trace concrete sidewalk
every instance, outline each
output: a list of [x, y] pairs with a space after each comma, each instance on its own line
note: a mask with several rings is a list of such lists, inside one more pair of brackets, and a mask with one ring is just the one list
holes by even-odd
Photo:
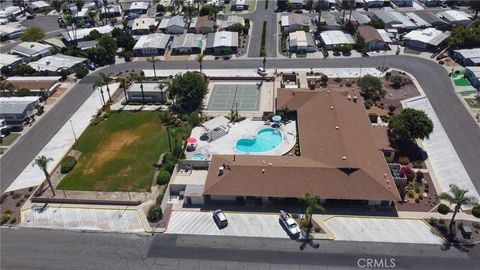
[[[56, 134], [35, 157], [42, 155], [44, 155], [48, 158], [52, 158], [54, 162], [50, 162], [47, 169], [51, 173], [55, 167], [59, 164], [64, 156], [75, 142], [75, 136], [77, 140], [89, 125], [92, 118], [102, 106], [102, 103], [99, 91], [94, 91], [92, 94], [60, 129]], [[41, 184], [45, 179], [42, 170], [34, 165], [34, 160], [32, 160], [26, 168], [20, 173], [6, 190], [7, 192]], [[119, 83], [111, 84], [110, 86], [112, 96], [119, 87]], [[106, 93], [106, 85], [104, 88]]]
[[423, 111], [427, 114], [434, 124], [434, 128], [428, 139], [421, 141], [428, 155], [428, 161], [431, 163], [433, 170], [440, 185], [438, 192], [449, 192], [449, 185], [455, 184], [464, 189], [468, 190], [470, 195], [480, 198], [480, 196], [466, 170], [435, 112], [427, 97], [423, 96], [424, 97], [418, 97], [403, 101], [406, 107], [412, 108]]

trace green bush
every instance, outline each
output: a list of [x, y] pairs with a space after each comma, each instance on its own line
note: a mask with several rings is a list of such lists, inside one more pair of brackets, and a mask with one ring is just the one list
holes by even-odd
[[392, 85], [393, 83], [393, 88], [397, 89], [401, 87], [402, 81], [402, 77], [397, 75], [395, 77], [394, 75], [391, 79]]
[[319, 227], [315, 227], [314, 230], [315, 233], [320, 233], [321, 232], [321, 228]]
[[0, 199], [0, 203], [3, 203], [4, 201], [8, 196], [8, 195], [9, 194], [5, 193], [1, 195]]
[[2, 225], [9, 221], [11, 217], [11, 214], [2, 214], [0, 217], [0, 224], [2, 224]]
[[87, 68], [83, 65], [78, 66], [75, 70], [75, 76], [80, 79], [86, 76], [89, 72]]
[[157, 222], [163, 218], [163, 213], [161, 208], [160, 205], [154, 204], [148, 211], [147, 216], [147, 220], [150, 222]]
[[160, 185], [164, 185], [168, 183], [170, 179], [171, 174], [167, 171], [163, 169], [162, 168], [157, 176], [157, 184]]
[[450, 210], [450, 208], [445, 204], [441, 203], [438, 207], [437, 210], [440, 214], [444, 214], [444, 215], [448, 213]]
[[418, 198], [416, 198], [415, 201], [415, 203], [420, 203], [420, 199]]
[[292, 218], [294, 219], [298, 219], [299, 217], [299, 215], [294, 213], [295, 214], [291, 214]]
[[76, 160], [73, 156], [67, 156], [62, 160], [61, 167], [61, 173], [65, 174], [69, 172], [73, 169], [76, 164], [77, 161]]
[[303, 229], [308, 229], [309, 225], [309, 221], [306, 219], [302, 221], [301, 226]]
[[11, 215], [12, 214], [12, 210], [10, 209], [8, 209], [4, 211], [3, 214], [6, 214]]
[[472, 211], [472, 215], [478, 218], [480, 218], [480, 206], [478, 205], [474, 207], [473, 207]]

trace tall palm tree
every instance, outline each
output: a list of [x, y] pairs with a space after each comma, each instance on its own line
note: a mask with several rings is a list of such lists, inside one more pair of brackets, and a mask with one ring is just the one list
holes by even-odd
[[55, 196], [55, 191], [53, 186], [51, 182], [50, 175], [48, 172], [47, 167], [49, 162], [53, 161], [53, 159], [52, 158], [48, 158], [43, 155], [42, 156], [38, 156], [35, 160], [35, 162], [33, 165], [33, 166], [37, 165], [43, 172], [50, 187], [52, 191], [53, 196]]
[[140, 87], [142, 96], [142, 103], [145, 104], [145, 99], [144, 92], [143, 83], [144, 75], [142, 71], [139, 76], [138, 75], [137, 79], [140, 83]]
[[157, 76], [156, 75], [156, 68], [155, 64], [158, 62], [160, 62], [160, 59], [153, 56], [147, 59], [147, 61], [151, 63], [152, 63], [154, 74], [154, 75], [155, 80]]
[[204, 54], [199, 54], [196, 59], [199, 64], [200, 68], [200, 73], [202, 73], [203, 66]]
[[321, 18], [322, 9], [325, 2], [325, 0], [317, 0], [315, 4], [315, 9], [316, 9], [318, 13], [317, 26], [317, 36], [318, 36], [320, 32]]
[[452, 232], [453, 232], [454, 221], [457, 213], [461, 210], [462, 206], [472, 206], [477, 204], [478, 202], [475, 197], [466, 195], [469, 191], [462, 189], [456, 185], [452, 184], [450, 187], [450, 192], [448, 193], [443, 192], [439, 196], [439, 198], [446, 201], [450, 204], [455, 205], [454, 210], [451, 221], [449, 226], [450, 236], [453, 241], [453, 236]]
[[109, 83], [113, 80], [109, 77], [111, 76], [106, 74], [102, 72], [99, 74], [103, 85], [106, 85], [106, 88], [109, 99], [108, 101], [110, 102], [111, 100], [111, 96], [109, 87]]
[[326, 213], [324, 207], [320, 204], [320, 200], [319, 196], [313, 196], [313, 197], [308, 193], [307, 192], [302, 200], [307, 206], [305, 210], [305, 216], [308, 217], [308, 225], [306, 239], [309, 239], [310, 233], [312, 226], [312, 219], [313, 213], [314, 211], [322, 213]]
[[125, 101], [128, 102], [128, 98], [126, 89], [127, 81], [125, 78], [120, 78], [120, 88], [121, 86], [124, 92], [125, 97]]

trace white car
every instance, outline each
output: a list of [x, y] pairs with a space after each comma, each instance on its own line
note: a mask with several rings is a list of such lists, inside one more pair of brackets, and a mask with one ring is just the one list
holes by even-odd
[[257, 73], [262, 76], [266, 76], [267, 74], [266, 70], [262, 67], [261, 67], [257, 69]]
[[280, 220], [285, 228], [287, 229], [288, 233], [292, 236], [296, 237], [300, 236], [301, 231], [298, 225], [295, 220], [291, 217], [291, 215], [282, 210], [280, 212]]

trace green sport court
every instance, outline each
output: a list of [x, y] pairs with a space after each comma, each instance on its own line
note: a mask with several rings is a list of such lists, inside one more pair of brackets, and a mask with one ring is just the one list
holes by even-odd
[[207, 107], [207, 110], [218, 111], [230, 111], [236, 104], [238, 111], [258, 111], [260, 104], [261, 87], [254, 84], [249, 85], [231, 84], [216, 84], [213, 88]]

